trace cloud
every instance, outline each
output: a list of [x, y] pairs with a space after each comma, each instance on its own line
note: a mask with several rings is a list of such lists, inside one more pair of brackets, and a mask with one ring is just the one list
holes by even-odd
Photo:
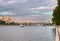
[[31, 16], [38, 17], [43, 16], [41, 15], [33, 15]]
[[31, 8], [28, 10], [34, 10], [45, 9], [53, 9], [57, 6], [56, 5], [52, 7], [47, 6], [45, 7], [46, 6], [41, 7]]
[[[20, 17], [22, 16], [18, 17], [14, 17], [14, 20], [16, 20], [16, 19], [20, 21], [22, 20], [22, 21], [26, 22], [26, 21], [37, 22], [49, 22], [51, 18], [51, 16], [46, 14], [42, 14], [40, 15], [36, 15], [24, 16]], [[33, 20], [34, 20], [35, 21], [33, 21]]]
[[15, 15], [15, 13], [7, 12], [0, 12], [0, 15]]
[[[23, 19], [29, 20], [30, 19], [30, 20], [50, 20], [51, 19], [50, 13], [53, 11], [54, 8], [55, 8], [55, 6], [58, 5], [56, 4], [56, 0], [0, 0], [0, 15], [8, 15], [7, 13], [9, 13], [9, 15], [14, 15], [15, 17], [17, 16], [18, 17], [18, 16], [21, 17]], [[42, 16], [41, 14], [43, 14]], [[49, 13], [49, 16], [48, 13]], [[15, 16], [15, 15], [17, 15]], [[45, 14], [46, 14], [46, 15]]]
[[3, 1], [4, 0], [0, 0], [0, 5]]
[[4, 1], [4, 0], [0, 3], [3, 5], [6, 5], [15, 3], [19, 0], [14, 0]]
[[25, 3], [29, 0], [20, 0], [21, 2], [19, 3]]
[[42, 14], [47, 14], [52, 15], [53, 11], [49, 12], [45, 12]]
[[13, 1], [15, 0], [7, 2], [9, 4], [15, 3], [16, 1], [17, 0]]

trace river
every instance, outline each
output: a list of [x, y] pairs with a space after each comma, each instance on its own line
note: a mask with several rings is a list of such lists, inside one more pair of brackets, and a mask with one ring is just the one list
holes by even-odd
[[0, 41], [54, 41], [54, 33], [52, 29], [53, 28], [55, 27], [51, 26], [28, 26], [24, 27], [16, 26], [0, 26]]

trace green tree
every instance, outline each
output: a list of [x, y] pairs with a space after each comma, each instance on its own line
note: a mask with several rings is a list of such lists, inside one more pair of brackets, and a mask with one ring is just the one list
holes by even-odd
[[14, 25], [15, 23], [14, 22], [10, 22], [10, 25]]
[[58, 4], [58, 7], [57, 5], [53, 12], [53, 19], [52, 17], [53, 24], [58, 25], [60, 25], [60, 0], [57, 0]]
[[0, 24], [5, 24], [7, 22], [0, 20]]

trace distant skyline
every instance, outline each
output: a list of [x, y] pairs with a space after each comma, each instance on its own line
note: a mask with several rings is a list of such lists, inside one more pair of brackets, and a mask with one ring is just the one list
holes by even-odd
[[[17, 18], [21, 18], [21, 20], [29, 20], [34, 21], [32, 20], [41, 21], [50, 21], [52, 16], [51, 16], [54, 8], [57, 6], [57, 0], [0, 0], [0, 15], [14, 15], [18, 16], [14, 18], [18, 19]], [[19, 16], [20, 16], [21, 17], [19, 17]]]

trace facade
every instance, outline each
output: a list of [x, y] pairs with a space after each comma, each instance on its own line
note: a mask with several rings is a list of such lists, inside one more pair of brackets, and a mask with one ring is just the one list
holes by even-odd
[[0, 16], [0, 20], [2, 20], [2, 16]]
[[9, 16], [2, 16], [0, 19], [4, 21], [6, 21], [6, 23], [10, 23], [10, 19], [11, 20]]

